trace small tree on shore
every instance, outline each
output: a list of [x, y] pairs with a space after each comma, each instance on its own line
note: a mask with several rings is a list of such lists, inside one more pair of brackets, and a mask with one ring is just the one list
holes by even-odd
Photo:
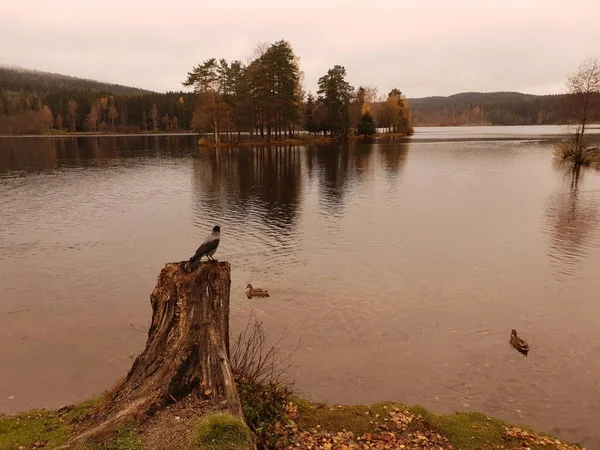
[[377, 133], [375, 122], [370, 112], [368, 111], [362, 114], [361, 119], [359, 123], [357, 128], [358, 134], [364, 137], [371, 136]]
[[577, 125], [576, 136], [576, 149], [581, 150], [584, 146], [584, 136], [586, 127], [590, 120], [597, 118], [600, 111], [600, 62], [596, 58], [591, 58], [584, 61], [579, 67], [577, 71], [569, 75], [566, 86], [568, 95], [567, 94], [568, 107], [570, 114], [575, 120]]
[[586, 149], [584, 140], [586, 128], [590, 121], [600, 118], [600, 62], [596, 59], [591, 58], [584, 61], [579, 67], [577, 71], [569, 75], [566, 85], [567, 90], [566, 105], [568, 114], [576, 125], [576, 130], [570, 139], [559, 142], [555, 145], [555, 159], [560, 163], [568, 163], [574, 168], [596, 165], [600, 164], [600, 157], [598, 149]]

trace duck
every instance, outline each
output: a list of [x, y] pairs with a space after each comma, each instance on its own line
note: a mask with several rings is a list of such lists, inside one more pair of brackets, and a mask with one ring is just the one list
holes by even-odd
[[513, 329], [511, 333], [510, 344], [516, 349], [524, 355], [527, 356], [529, 349], [529, 347], [527, 343], [522, 339], [517, 336], [517, 332]]
[[246, 294], [248, 298], [257, 297], [270, 297], [270, 296], [267, 290], [258, 288], [253, 288], [252, 284], [248, 284], [246, 287]]

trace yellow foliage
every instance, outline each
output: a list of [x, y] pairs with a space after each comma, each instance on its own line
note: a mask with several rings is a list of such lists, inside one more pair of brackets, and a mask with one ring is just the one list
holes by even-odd
[[372, 108], [370, 103], [366, 103], [362, 105], [361, 111], [361, 115], [363, 115], [367, 113], [372, 115]]

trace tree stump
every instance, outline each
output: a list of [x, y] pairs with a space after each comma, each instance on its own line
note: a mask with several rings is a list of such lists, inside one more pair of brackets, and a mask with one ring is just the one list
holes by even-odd
[[185, 262], [168, 264], [162, 269], [150, 298], [153, 314], [145, 349], [136, 359], [126, 378], [113, 390], [107, 403], [94, 417], [92, 425], [68, 444], [72, 445], [106, 436], [130, 418], [138, 418], [154, 413], [175, 400], [193, 393], [210, 397], [215, 402], [226, 406], [230, 414], [243, 420], [242, 406], [236, 388], [229, 361], [229, 327], [230, 265], [226, 262], [216, 262], [204, 263], [188, 274]]

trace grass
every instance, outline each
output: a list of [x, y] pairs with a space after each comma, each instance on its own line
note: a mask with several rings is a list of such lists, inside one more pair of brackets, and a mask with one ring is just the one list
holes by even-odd
[[138, 450], [142, 444], [142, 438], [134, 431], [131, 429], [123, 428], [116, 431], [111, 438], [106, 442], [98, 444], [90, 444], [85, 446], [85, 450]]
[[[55, 411], [41, 410], [36, 410], [14, 416], [0, 416], [0, 450], [14, 450], [36, 448], [43, 448], [47, 450], [51, 450], [64, 444], [71, 438], [80, 421], [90, 412], [99, 406], [105, 399], [105, 395], [100, 395], [90, 400]], [[137, 450], [141, 444], [141, 439], [132, 429], [120, 429], [109, 440], [101, 444], [85, 446], [86, 450]]]
[[577, 145], [577, 142], [575, 138], [559, 141], [554, 144], [554, 156], [556, 161], [560, 164], [567, 164], [575, 167], [593, 167], [600, 168], [600, 147], [590, 147], [586, 148]]
[[218, 413], [203, 417], [197, 424], [195, 428], [193, 440], [188, 450], [230, 450], [247, 449], [251, 439], [250, 429], [240, 420], [228, 414]]
[[383, 403], [370, 406], [355, 405], [333, 406], [322, 403], [314, 404], [302, 399], [296, 398], [292, 398], [292, 402], [298, 406], [298, 416], [297, 423], [300, 430], [307, 430], [320, 429], [331, 432], [350, 431], [357, 435], [361, 435], [367, 433], [374, 433], [377, 429], [377, 425], [373, 418], [386, 414], [386, 404]]
[[20, 447], [29, 448], [37, 442], [42, 442], [46, 443], [46, 448], [52, 449], [66, 442], [72, 434], [68, 422], [59, 416], [56, 412], [42, 411], [32, 411], [25, 414], [12, 417], [0, 418], [0, 449], [5, 450], [18, 450]]
[[[330, 433], [351, 432], [358, 436], [369, 433], [374, 434], [380, 429], [380, 425], [386, 423], [385, 419], [394, 407], [398, 407], [417, 416], [402, 433], [413, 433], [419, 431], [428, 431], [436, 433], [447, 438], [455, 449], [469, 450], [507, 448], [522, 448], [522, 440], [506, 436], [506, 428], [513, 426], [501, 421], [476, 412], [461, 412], [449, 415], [440, 415], [432, 413], [420, 406], [407, 406], [391, 403], [381, 403], [369, 406], [357, 405], [332, 406], [325, 404], [315, 404], [292, 396], [291, 400], [297, 407], [298, 416], [296, 421], [299, 431], [312, 431], [317, 430]], [[532, 442], [526, 445], [534, 450], [541, 449], [549, 450], [563, 448], [557, 444], [548, 443], [544, 444]], [[526, 432], [535, 433], [527, 428], [518, 427]], [[536, 433], [541, 436], [547, 435]]]
[[17, 450], [21, 447], [29, 448], [37, 443], [45, 443], [45, 449], [51, 449], [65, 443], [71, 436], [73, 426], [86, 414], [103, 401], [103, 396], [99, 396], [90, 400], [59, 411], [36, 410], [14, 416], [0, 416], [0, 450]]
[[[567, 446], [552, 438], [542, 442], [546, 435], [521, 427], [519, 433], [525, 432], [526, 438], [506, 435], [511, 425], [477, 412], [462, 412], [449, 415], [437, 415], [420, 406], [407, 406], [395, 403], [380, 403], [368, 406], [362, 405], [331, 405], [312, 402], [293, 396], [282, 399], [279, 390], [276, 395], [266, 391], [253, 389], [242, 396], [246, 400], [244, 408], [249, 423], [260, 441], [273, 446], [276, 441], [277, 429], [270, 426], [278, 421], [294, 425], [299, 433], [331, 433], [350, 432], [357, 436], [376, 434], [387, 426], [394, 427], [391, 418], [392, 411], [402, 410], [414, 416], [405, 427], [395, 432], [406, 436], [417, 433], [435, 433], [448, 439], [455, 449], [470, 450], [503, 448], [508, 449], [521, 448], [525, 445], [533, 450], [571, 449], [576, 447]], [[101, 397], [60, 411], [32, 411], [21, 415], [0, 417], [0, 450], [12, 450], [42, 448], [51, 450], [67, 442], [76, 429], [82, 418], [101, 402]], [[191, 441], [186, 450], [246, 450], [251, 439], [251, 431], [245, 423], [227, 414], [219, 413], [202, 417], [194, 426]], [[118, 431], [105, 443], [85, 446], [85, 450], [137, 450], [142, 446], [143, 437], [136, 432], [137, 428], [134, 422]], [[297, 413], [293, 419], [285, 416], [285, 409], [276, 405], [286, 404], [286, 400], [297, 407]], [[537, 437], [528, 441], [527, 433]]]

